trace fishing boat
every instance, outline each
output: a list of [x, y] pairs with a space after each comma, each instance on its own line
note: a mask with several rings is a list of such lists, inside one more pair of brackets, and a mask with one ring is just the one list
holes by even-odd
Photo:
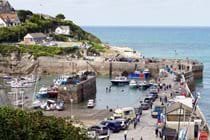
[[46, 98], [48, 98], [48, 88], [44, 87], [41, 87], [39, 91], [36, 93], [36, 97], [39, 99]]
[[141, 89], [145, 90], [150, 87], [149, 83], [145, 81], [139, 81], [138, 83], [138, 87]]
[[42, 104], [40, 100], [36, 100], [34, 101], [33, 101], [31, 106], [33, 109], [37, 109], [40, 108], [40, 107]]
[[51, 88], [47, 90], [48, 97], [52, 98], [56, 98], [58, 94], [59, 90], [58, 92], [58, 87], [56, 86], [52, 87]]
[[33, 85], [29, 83], [25, 83], [21, 81], [15, 80], [17, 81], [11, 81], [10, 84], [11, 88], [31, 88], [32, 86]]
[[124, 85], [129, 84], [129, 81], [127, 77], [123, 76], [117, 76], [119, 77], [115, 77], [115, 79], [112, 79], [111, 82], [113, 85]]
[[132, 88], [137, 88], [138, 86], [138, 84], [136, 80], [131, 80], [129, 83], [129, 87]]
[[24, 82], [25, 83], [35, 83], [36, 81], [36, 79], [34, 75], [30, 75], [28, 76], [24, 76], [20, 77], [20, 80]]
[[61, 75], [63, 76], [58, 77], [60, 78], [54, 79], [54, 84], [57, 85], [64, 85], [68, 84], [68, 79], [69, 81], [70, 76], [66, 75]]
[[88, 100], [87, 107], [88, 108], [94, 108], [95, 104], [93, 99], [89, 99], [91, 100]]

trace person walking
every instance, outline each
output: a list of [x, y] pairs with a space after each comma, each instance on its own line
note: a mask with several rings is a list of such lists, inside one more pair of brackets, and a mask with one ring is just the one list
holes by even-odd
[[158, 137], [158, 127], [156, 127], [155, 132], [156, 137]]
[[136, 129], [137, 123], [137, 119], [135, 119], [134, 122], [134, 129]]
[[125, 129], [124, 134], [124, 140], [127, 140], [127, 131]]

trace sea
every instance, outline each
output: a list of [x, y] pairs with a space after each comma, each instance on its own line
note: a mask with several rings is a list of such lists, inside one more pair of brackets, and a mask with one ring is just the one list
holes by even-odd
[[[201, 93], [201, 97], [199, 100], [199, 105], [207, 120], [210, 125], [210, 108], [209, 110], [210, 104], [210, 27], [83, 27], [83, 29], [91, 33], [92, 33], [98, 37], [104, 42], [114, 46], [130, 47], [142, 53], [146, 57], [171, 58], [187, 58], [194, 59], [198, 60], [204, 64], [204, 72], [203, 79], [196, 80], [196, 91]], [[134, 91], [134, 95], [127, 98], [123, 97], [126, 95], [122, 94], [121, 93], [121, 97], [116, 96], [116, 100], [124, 100], [124, 102], [128, 102], [132, 98], [136, 98]], [[114, 100], [112, 97], [110, 100]]]

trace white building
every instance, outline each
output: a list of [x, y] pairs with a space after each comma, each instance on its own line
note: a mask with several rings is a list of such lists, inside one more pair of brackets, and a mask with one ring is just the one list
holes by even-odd
[[65, 35], [70, 35], [70, 27], [68, 26], [60, 26], [56, 28], [55, 33], [56, 34], [57, 34], [60, 35], [58, 34]]
[[46, 39], [46, 35], [42, 33], [28, 33], [24, 38], [24, 44], [29, 45], [39, 44], [43, 43]]

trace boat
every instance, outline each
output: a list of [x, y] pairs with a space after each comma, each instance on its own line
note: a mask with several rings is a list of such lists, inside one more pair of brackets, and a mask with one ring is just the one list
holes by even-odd
[[63, 76], [58, 77], [60, 78], [54, 79], [54, 84], [57, 85], [64, 85], [68, 84], [68, 79], [69, 81], [70, 76], [66, 75], [61, 75]]
[[94, 108], [95, 104], [93, 99], [89, 99], [91, 100], [88, 100], [87, 107], [88, 108]]
[[132, 88], [137, 88], [138, 86], [137, 81], [135, 80], [131, 80], [129, 83], [129, 87]]
[[150, 73], [149, 69], [145, 69], [143, 72], [144, 76], [145, 79], [149, 79], [150, 77]]
[[64, 109], [64, 101], [58, 101], [56, 104], [56, 110], [61, 111], [65, 110]]
[[20, 80], [24, 82], [25, 83], [35, 83], [36, 81], [36, 77], [35, 79], [34, 75], [30, 75], [28, 76], [24, 76], [20, 77]]
[[25, 83], [21, 81], [15, 80], [17, 81], [11, 81], [10, 84], [11, 88], [31, 88], [32, 86], [33, 85], [29, 83]]
[[42, 104], [40, 100], [36, 100], [32, 102], [32, 107], [33, 109], [37, 109], [40, 108], [40, 107]]
[[124, 85], [129, 84], [129, 81], [127, 77], [123, 76], [117, 76], [119, 77], [115, 77], [115, 79], [112, 79], [111, 82], [113, 85]]
[[139, 81], [138, 83], [138, 87], [141, 89], [145, 90], [150, 87], [149, 83], [148, 83], [145, 81]]
[[46, 98], [48, 98], [48, 88], [44, 87], [41, 87], [39, 91], [36, 93], [36, 97], [39, 99]]

